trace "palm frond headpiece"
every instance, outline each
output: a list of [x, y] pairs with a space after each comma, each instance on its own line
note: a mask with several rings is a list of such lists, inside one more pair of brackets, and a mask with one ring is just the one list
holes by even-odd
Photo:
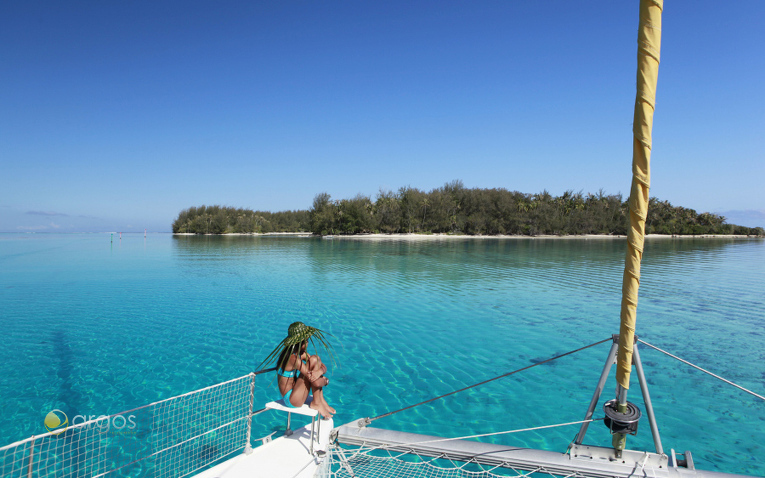
[[[307, 341], [315, 347], [314, 339], [332, 355], [332, 347], [325, 337], [325, 332], [317, 328], [306, 325], [300, 321], [291, 323], [288, 329], [288, 334], [265, 359], [258, 368], [261, 369], [272, 361], [278, 359], [284, 349], [293, 347]], [[286, 363], [276, 363], [277, 367], [283, 368]], [[288, 356], [284, 358], [286, 362]]]

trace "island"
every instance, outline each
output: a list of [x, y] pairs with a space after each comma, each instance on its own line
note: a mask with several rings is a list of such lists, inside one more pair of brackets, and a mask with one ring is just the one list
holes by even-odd
[[[476, 236], [515, 235], [520, 236], [627, 235], [629, 207], [621, 194], [587, 193], [568, 191], [557, 197], [545, 191], [531, 194], [499, 188], [465, 188], [460, 180], [456, 180], [427, 192], [407, 186], [394, 191], [381, 190], [374, 199], [361, 194], [349, 199], [333, 200], [327, 192], [316, 194], [311, 209], [270, 212], [213, 205], [187, 208], [180, 212], [172, 227], [173, 233], [202, 234], [245, 234], [287, 232], [305, 232], [317, 235], [400, 234], [446, 234]], [[725, 217], [707, 212], [702, 213], [655, 198], [650, 198], [645, 234], [672, 235], [733, 235], [764, 236], [765, 231], [761, 226], [753, 228], [726, 223]]]

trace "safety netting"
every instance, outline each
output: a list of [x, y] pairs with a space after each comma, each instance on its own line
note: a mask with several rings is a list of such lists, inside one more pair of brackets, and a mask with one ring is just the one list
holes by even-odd
[[0, 476], [4, 478], [31, 478], [128, 477], [177, 478], [203, 468], [235, 452], [243, 450], [248, 442], [252, 410], [252, 393], [255, 375], [250, 375], [117, 414], [95, 417], [69, 417], [56, 409], [55, 430], [0, 448]]
[[475, 460], [465, 462], [451, 459], [446, 454], [434, 457], [422, 456], [412, 450], [405, 453], [382, 449], [378, 447], [370, 448], [363, 447], [349, 448], [338, 445], [332, 445], [321, 467], [315, 476], [322, 478], [486, 478], [528, 477], [543, 478], [559, 477], [572, 478], [586, 477], [588, 475], [573, 472], [565, 475], [551, 472], [542, 467], [525, 470], [518, 469], [506, 463], [495, 465], [482, 464]]

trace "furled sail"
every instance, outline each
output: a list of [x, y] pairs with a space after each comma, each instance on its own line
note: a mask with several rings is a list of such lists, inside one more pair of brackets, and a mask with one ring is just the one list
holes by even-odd
[[650, 162], [652, 130], [657, 80], [660, 55], [662, 0], [641, 0], [638, 46], [637, 92], [636, 97], [633, 130], [633, 176], [629, 201], [630, 225], [628, 232], [628, 247], [623, 278], [621, 311], [620, 316], [621, 320], [617, 361], [617, 383], [625, 390], [629, 389], [629, 385], [632, 361], [641, 261], [644, 247], [645, 225], [648, 207], [650, 183]]

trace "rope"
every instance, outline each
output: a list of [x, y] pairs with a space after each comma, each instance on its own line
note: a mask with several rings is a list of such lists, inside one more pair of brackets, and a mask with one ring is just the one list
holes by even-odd
[[765, 396], [760, 395], [737, 384], [704, 369], [672, 354], [657, 347], [642, 340], [638, 339], [638, 341], [645, 345], [665, 354], [686, 364], [690, 366], [714, 377], [741, 390], [754, 396], [762, 400], [765, 400]]
[[613, 341], [612, 337], [600, 341], [565, 353], [525, 367], [516, 370], [463, 388], [431, 399], [408, 406], [404, 408], [368, 419], [369, 422], [382, 418], [437, 400], [484, 384], [509, 376], [552, 361], [603, 343], [609, 341]]
[[[345, 455], [343, 449], [338, 446], [332, 445], [332, 450], [337, 452], [340, 456], [340, 460], [341, 466], [349, 472], [352, 477], [357, 478], [350, 464], [348, 459]], [[352, 456], [355, 456], [359, 453], [356, 453]], [[333, 455], [330, 455], [330, 459], [331, 457]]]

